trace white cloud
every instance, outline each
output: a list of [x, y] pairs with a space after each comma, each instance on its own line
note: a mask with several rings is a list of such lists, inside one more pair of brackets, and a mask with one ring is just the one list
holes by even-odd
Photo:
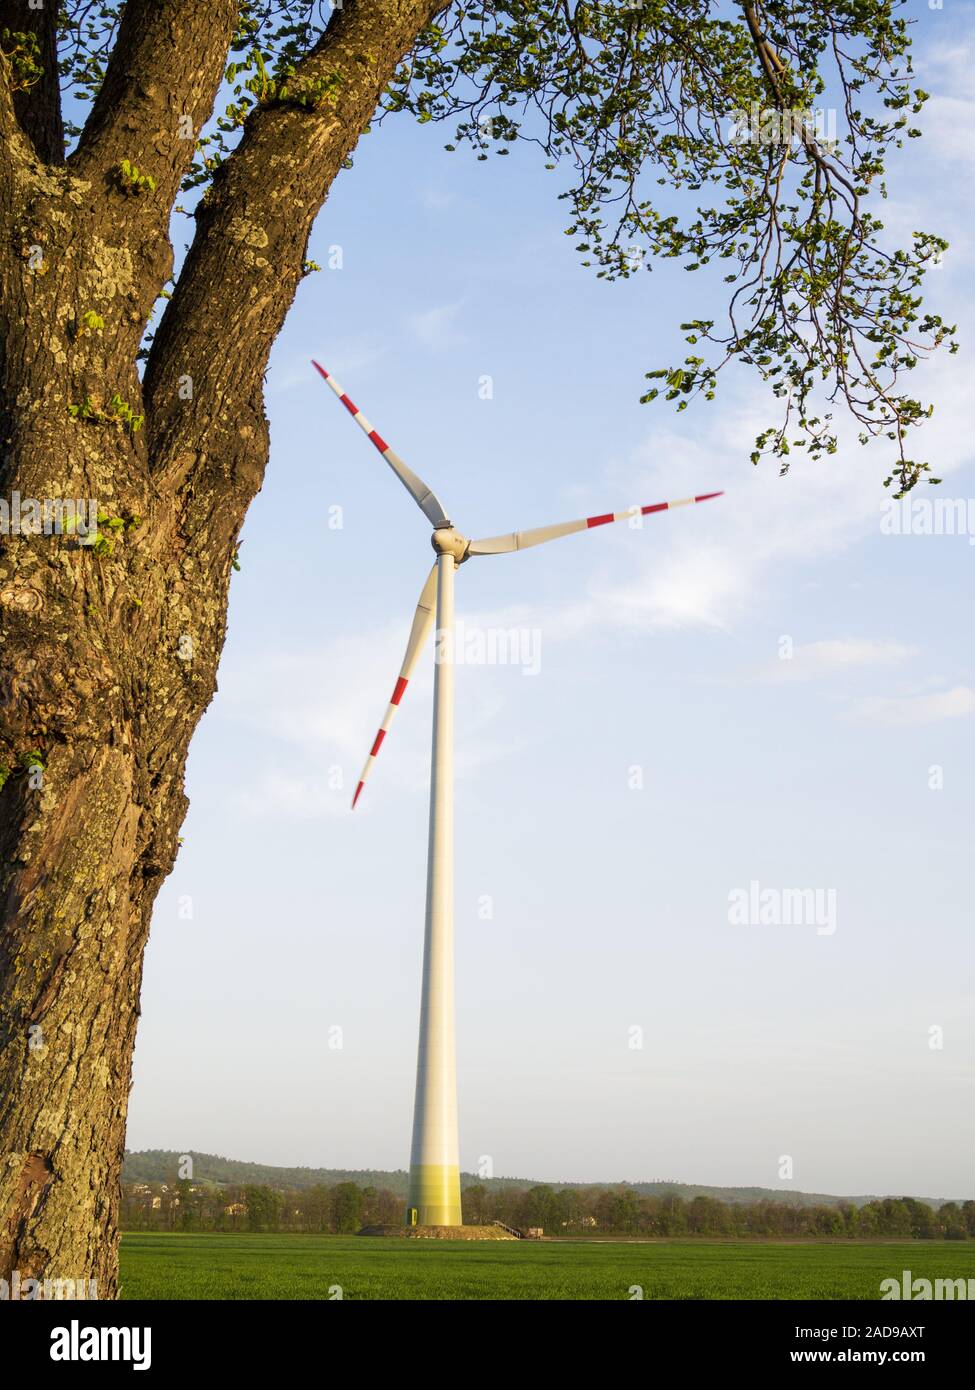
[[926, 695], [871, 697], [858, 700], [850, 708], [849, 717], [859, 721], [899, 727], [926, 724], [969, 715], [975, 712], [975, 691], [966, 686], [957, 686], [946, 691]]
[[[625, 522], [553, 544], [576, 549], [575, 598], [560, 606], [492, 615], [503, 626], [519, 621], [543, 627], [546, 641], [588, 636], [592, 631], [619, 628], [655, 631], [690, 629], [729, 631], [761, 612], [767, 597], [822, 571], [822, 562], [860, 543], [882, 537], [881, 524], [890, 493], [881, 485], [890, 465], [890, 445], [885, 439], [862, 449], [846, 428], [847, 443], [837, 455], [812, 463], [797, 453], [790, 474], [780, 478], [774, 461], [752, 468], [745, 463], [756, 434], [773, 419], [777, 404], [756, 384], [734, 405], [696, 406], [693, 423], [683, 415], [684, 434], [663, 417], [630, 459], [612, 462], [597, 485], [577, 489], [570, 480], [564, 492], [580, 515], [724, 489], [726, 495], [693, 507], [647, 516], [638, 530]], [[961, 359], [943, 357], [925, 371], [928, 391], [939, 407], [918, 433], [917, 455], [931, 459], [938, 475], [946, 479], [972, 460], [973, 451], [967, 422], [975, 411], [975, 382]], [[856, 664], [902, 659], [893, 645], [883, 643], [870, 647], [809, 651], [810, 661]], [[914, 537], [883, 538], [886, 545], [912, 545]], [[545, 516], [522, 520], [525, 527], [557, 518]], [[941, 488], [922, 490], [932, 497], [946, 492]], [[520, 563], [533, 565], [531, 550]]]
[[931, 97], [924, 107], [923, 122], [923, 149], [929, 157], [936, 155], [939, 159], [956, 165], [960, 164], [969, 172], [975, 171], [975, 147], [970, 136], [975, 116], [975, 101], [951, 96], [939, 95]]
[[442, 350], [453, 345], [460, 338], [455, 327], [455, 322], [462, 305], [460, 301], [454, 303], [433, 307], [410, 318], [410, 328], [422, 345], [430, 350]]
[[644, 566], [645, 574], [635, 582], [622, 584], [596, 595], [600, 605], [600, 620], [621, 626], [644, 629], [673, 629], [689, 627], [724, 629], [728, 624], [728, 610], [741, 600], [742, 576], [734, 554], [725, 546], [706, 540], [691, 548], [680, 541], [673, 546], [674, 553], [652, 567]]
[[[375, 631], [336, 638], [318, 650], [291, 649], [265, 653], [225, 674], [220, 714], [261, 733], [262, 746], [278, 747], [277, 759], [250, 775], [247, 786], [229, 794], [230, 807], [246, 815], [308, 819], [347, 814], [352, 795], [401, 666], [412, 614]], [[389, 736], [396, 753], [381, 758], [383, 776], [398, 788], [426, 788], [429, 775], [430, 709], [434, 667], [432, 637], [419, 658], [406, 697], [396, 714]], [[465, 743], [457, 749], [457, 776], [520, 752], [525, 742], [516, 734], [492, 735], [503, 703], [470, 689], [464, 715]], [[488, 617], [487, 622], [507, 628], [519, 625], [510, 611]], [[466, 627], [486, 620], [464, 614]], [[519, 611], [523, 625], [530, 622], [527, 610]], [[356, 813], [367, 808], [365, 795]]]
[[[772, 460], [751, 469], [745, 462], [757, 432], [774, 420], [778, 404], [755, 384], [744, 400], [712, 417], [706, 404], [695, 406], [693, 428], [685, 422], [686, 435], [661, 420], [628, 467], [617, 465], [615, 488], [626, 488], [625, 505], [725, 488], [725, 496], [692, 509], [648, 517], [626, 564], [637, 574], [602, 594], [610, 621], [638, 622], [650, 628], [698, 626], [725, 628], [760, 608], [766, 593], [786, 582], [794, 584], [797, 567], [810, 567], [880, 533], [882, 511], [891, 493], [881, 485], [891, 465], [890, 442], [880, 439], [863, 448], [855, 442], [856, 428], [844, 422], [839, 453], [814, 462], [797, 453], [788, 476], [780, 477]], [[969, 421], [975, 411], [975, 383], [965, 362], [942, 354], [915, 373], [912, 389], [937, 403], [933, 417], [922, 426], [912, 447], [916, 457], [930, 459], [936, 475], [945, 479], [974, 459]]]
[[[928, 41], [920, 46], [915, 56], [919, 75], [932, 89], [936, 86], [947, 94], [958, 94], [965, 95], [970, 91], [972, 66], [975, 62], [975, 24], [969, 14], [964, 30], [958, 31], [962, 17], [956, 17], [953, 23], [953, 42], [946, 42], [943, 32], [939, 33], [938, 41]], [[923, 109], [928, 111], [929, 102]]]
[[418, 193], [418, 201], [424, 209], [437, 212], [442, 211], [456, 203], [458, 195], [454, 192], [427, 186]]
[[[971, 98], [971, 73], [975, 58], [975, 26], [969, 20], [959, 35], [960, 16], [954, 19], [955, 42], [944, 42], [942, 18], [934, 18], [940, 31], [938, 38], [916, 36], [914, 57], [918, 84], [933, 94], [913, 121], [923, 132], [921, 140], [907, 141], [903, 150], [890, 159], [892, 200], [877, 210], [886, 227], [882, 239], [886, 245], [908, 246], [914, 230], [929, 230], [945, 237], [950, 243], [943, 269], [963, 273], [972, 251], [971, 222], [972, 181], [964, 176], [975, 171], [975, 148], [969, 136], [975, 122], [975, 103]], [[927, 298], [934, 298], [935, 283], [927, 281]], [[951, 197], [944, 196], [947, 179]]]
[[[329, 782], [340, 768], [346, 789], [357, 779], [381, 720], [401, 666], [412, 615], [376, 631], [335, 638], [317, 650], [296, 649], [265, 652], [229, 671], [220, 705], [222, 715], [276, 742], [281, 753], [272, 766], [254, 779], [254, 785], [235, 798], [235, 806], [250, 813], [321, 815], [346, 808], [351, 791], [331, 790]], [[432, 662], [421, 660], [392, 729], [399, 749], [393, 773], [401, 780], [422, 776], [429, 758], [425, 747], [430, 721], [415, 709], [430, 700]]]
[[348, 339], [325, 343], [315, 347], [299, 357], [290, 356], [283, 363], [275, 360], [266, 390], [269, 397], [281, 395], [299, 388], [305, 390], [323, 385], [310, 363], [312, 355], [345, 385], [344, 377], [349, 374], [360, 374], [376, 365], [389, 351], [389, 347], [366, 333]]
[[829, 675], [834, 671], [895, 665], [917, 655], [917, 647], [893, 642], [865, 639], [835, 639], [795, 645], [790, 658], [778, 660], [762, 669], [758, 677], [769, 682], [802, 681]]
[[351, 794], [344, 784], [338, 787], [330, 786], [326, 777], [318, 778], [292, 775], [279, 769], [270, 769], [258, 776], [253, 785], [230, 796], [231, 805], [248, 815], [254, 816], [293, 819], [312, 819], [348, 814]]

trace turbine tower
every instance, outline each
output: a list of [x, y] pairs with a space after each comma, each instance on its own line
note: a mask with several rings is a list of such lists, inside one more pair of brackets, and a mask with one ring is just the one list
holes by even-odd
[[370, 439], [433, 526], [432, 543], [437, 558], [422, 588], [399, 677], [352, 798], [354, 810], [435, 621], [439, 641], [435, 671], [425, 930], [417, 1072], [406, 1222], [418, 1226], [461, 1226], [461, 1212], [455, 1042], [453, 890], [453, 779], [454, 706], [453, 651], [455, 570], [471, 557], [509, 553], [602, 525], [705, 501], [723, 494], [716, 492], [479, 540], [468, 540], [453, 526], [438, 498], [386, 443], [325, 368], [313, 361], [313, 365]]

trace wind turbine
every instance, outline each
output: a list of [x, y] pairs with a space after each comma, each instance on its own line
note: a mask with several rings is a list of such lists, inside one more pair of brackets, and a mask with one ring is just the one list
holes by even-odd
[[[424, 1226], [458, 1226], [462, 1225], [456, 1092], [453, 919], [453, 773], [454, 693], [452, 644], [449, 638], [439, 649], [435, 670], [425, 933], [417, 1074], [406, 1224]], [[723, 494], [715, 492], [479, 540], [468, 540], [453, 526], [438, 498], [389, 446], [326, 369], [313, 361], [313, 365], [369, 438], [433, 526], [432, 544], [437, 557], [421, 592], [401, 669], [385, 714], [355, 790], [351, 807], [356, 806], [435, 620], [438, 633], [452, 634], [454, 622], [454, 580], [457, 567], [473, 556], [498, 555], [527, 548], [602, 525], [705, 501]]]

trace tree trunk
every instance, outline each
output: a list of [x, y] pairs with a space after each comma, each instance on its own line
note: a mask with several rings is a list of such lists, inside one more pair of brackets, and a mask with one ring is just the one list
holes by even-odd
[[[174, 861], [186, 805], [182, 780], [191, 735], [214, 693], [237, 535], [268, 461], [262, 385], [268, 354], [302, 277], [307, 240], [315, 216], [396, 66], [444, 0], [347, 0], [294, 79], [342, 75], [337, 97], [320, 109], [290, 105], [256, 109], [200, 209], [196, 236], [140, 383], [134, 362], [147, 320], [172, 268], [168, 218], [194, 145], [179, 128], [189, 112], [196, 133], [212, 107], [235, 20], [234, 0], [128, 0], [107, 77], [75, 154], [63, 163], [55, 87], [45, 81], [27, 103], [0, 57], [0, 225], [11, 232], [0, 245], [0, 499], [94, 499], [103, 518], [97, 547], [72, 534], [9, 534], [0, 541], [0, 1278], [95, 1280], [98, 1298], [116, 1296], [119, 1183], [144, 952], [155, 895]], [[152, 177], [153, 186], [133, 187], [119, 170], [123, 159]]]

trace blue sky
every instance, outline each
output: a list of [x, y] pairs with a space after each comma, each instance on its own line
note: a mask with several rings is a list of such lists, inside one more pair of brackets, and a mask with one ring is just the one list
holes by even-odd
[[[975, 1129], [972, 1083], [973, 547], [968, 535], [888, 535], [881, 530], [886, 452], [859, 447], [849, 426], [838, 457], [778, 475], [747, 460], [755, 432], [776, 419], [774, 404], [747, 370], [727, 375], [712, 406], [639, 406], [644, 372], [683, 355], [678, 323], [710, 309], [707, 286], [673, 265], [610, 287], [579, 266], [556, 194], [563, 185], [530, 148], [485, 164], [441, 150], [448, 132], [399, 120], [364, 138], [317, 223], [310, 254], [325, 267], [338, 246], [343, 266], [309, 277], [274, 352], [266, 390], [273, 451], [264, 488], [247, 518], [217, 696], [192, 745], [183, 850], [158, 902], [147, 960], [127, 1146], [206, 1150], [268, 1163], [397, 1168], [407, 1164], [414, 1080], [425, 869], [432, 651], [427, 652], [354, 817], [348, 801], [390, 691], [431, 554], [425, 520], [308, 364], [313, 355], [334, 373], [384, 436], [437, 492], [465, 534], [483, 535], [724, 488], [718, 501], [464, 566], [457, 579], [458, 614], [467, 624], [537, 631], [541, 669], [472, 664], [458, 670], [456, 936], [462, 1166], [489, 1158], [495, 1173], [555, 1180], [646, 1179], [969, 1197]], [[973, 8], [918, 9], [918, 81], [931, 93], [924, 138], [895, 161], [885, 219], [894, 233], [933, 229], [953, 244], [928, 283], [930, 307], [958, 320], [964, 347], [915, 374], [938, 410], [918, 441], [953, 499], [975, 498], [971, 430]], [[834, 893], [835, 928], [730, 923], [729, 894], [750, 886]]]

